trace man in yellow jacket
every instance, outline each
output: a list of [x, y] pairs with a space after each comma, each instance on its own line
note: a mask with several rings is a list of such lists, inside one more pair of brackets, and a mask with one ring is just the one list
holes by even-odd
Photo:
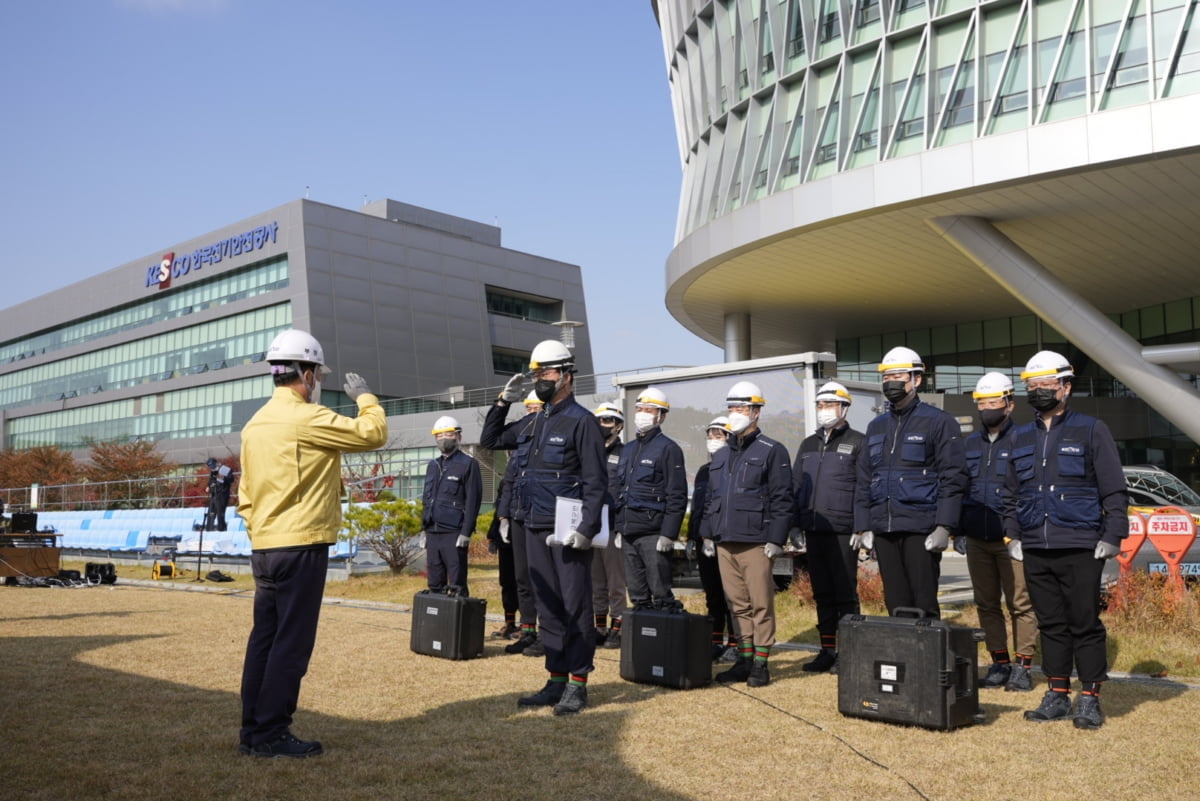
[[360, 375], [347, 372], [344, 390], [358, 405], [358, 418], [344, 417], [319, 404], [320, 379], [329, 373], [320, 344], [309, 333], [292, 328], [274, 338], [267, 355], [275, 387], [272, 398], [255, 414], [242, 430], [242, 469], [238, 512], [244, 520], [252, 545], [251, 564], [255, 581], [254, 618], [245, 656], [241, 691], [243, 707], [240, 751], [254, 756], [300, 758], [322, 754], [321, 743], [297, 739], [289, 730], [314, 644], [331, 546], [336, 543], [341, 524], [341, 453], [379, 449], [387, 440], [386, 414]]

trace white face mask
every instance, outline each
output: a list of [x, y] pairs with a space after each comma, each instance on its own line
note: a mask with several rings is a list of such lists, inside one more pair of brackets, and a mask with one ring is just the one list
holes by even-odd
[[709, 454], [714, 454], [722, 448], [726, 446], [726, 441], [723, 439], [708, 439], [706, 442], [706, 446]]
[[320, 380], [314, 371], [314, 380], [312, 384], [308, 385], [309, 391], [309, 403], [320, 404], [321, 388]]
[[834, 427], [843, 418], [839, 411], [831, 409], [818, 409], [816, 412], [816, 419], [820, 427], [828, 429]]
[[739, 412], [733, 412], [728, 415], [728, 425], [732, 432], [736, 434], [743, 432], [750, 426], [752, 420], [749, 415]]
[[657, 425], [657, 414], [648, 412], [639, 412], [635, 413], [634, 419], [636, 428], [639, 433], [644, 433]]

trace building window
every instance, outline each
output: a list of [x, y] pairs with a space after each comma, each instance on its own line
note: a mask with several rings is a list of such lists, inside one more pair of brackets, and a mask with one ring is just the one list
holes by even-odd
[[857, 11], [857, 27], [864, 27], [880, 20], [880, 4], [879, 0], [860, 0]]
[[486, 300], [489, 313], [526, 320], [541, 322], [556, 322], [562, 319], [562, 301], [497, 288], [488, 286], [486, 290]]
[[837, 11], [826, 13], [821, 23], [820, 30], [820, 42], [824, 44], [840, 37], [839, 19]]
[[511, 375], [528, 371], [529, 354], [502, 348], [492, 347], [493, 372], [502, 375]]

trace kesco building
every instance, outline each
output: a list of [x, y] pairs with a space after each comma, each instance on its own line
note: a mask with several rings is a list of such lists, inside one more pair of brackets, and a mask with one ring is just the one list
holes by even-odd
[[968, 393], [986, 370], [1008, 371], [1016, 380], [1027, 359], [1042, 347], [1062, 351], [1076, 368], [1075, 403], [1110, 423], [1127, 463], [1156, 462], [1195, 483], [1200, 439], [1200, 266], [1200, 11], [1196, 0], [656, 0], [650, 4], [660, 26], [681, 157], [682, 179], [675, 243], [666, 263], [666, 303], [676, 320], [736, 360], [808, 351], [834, 351], [839, 376], [868, 379], [887, 348], [905, 344], [925, 357], [927, 384], [955, 414], [972, 414]]

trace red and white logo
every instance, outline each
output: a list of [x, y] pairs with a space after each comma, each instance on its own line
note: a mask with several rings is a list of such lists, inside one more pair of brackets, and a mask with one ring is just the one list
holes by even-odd
[[160, 290], [168, 288], [171, 284], [172, 272], [175, 254], [172, 252], [163, 255], [158, 272], [158, 285]]

